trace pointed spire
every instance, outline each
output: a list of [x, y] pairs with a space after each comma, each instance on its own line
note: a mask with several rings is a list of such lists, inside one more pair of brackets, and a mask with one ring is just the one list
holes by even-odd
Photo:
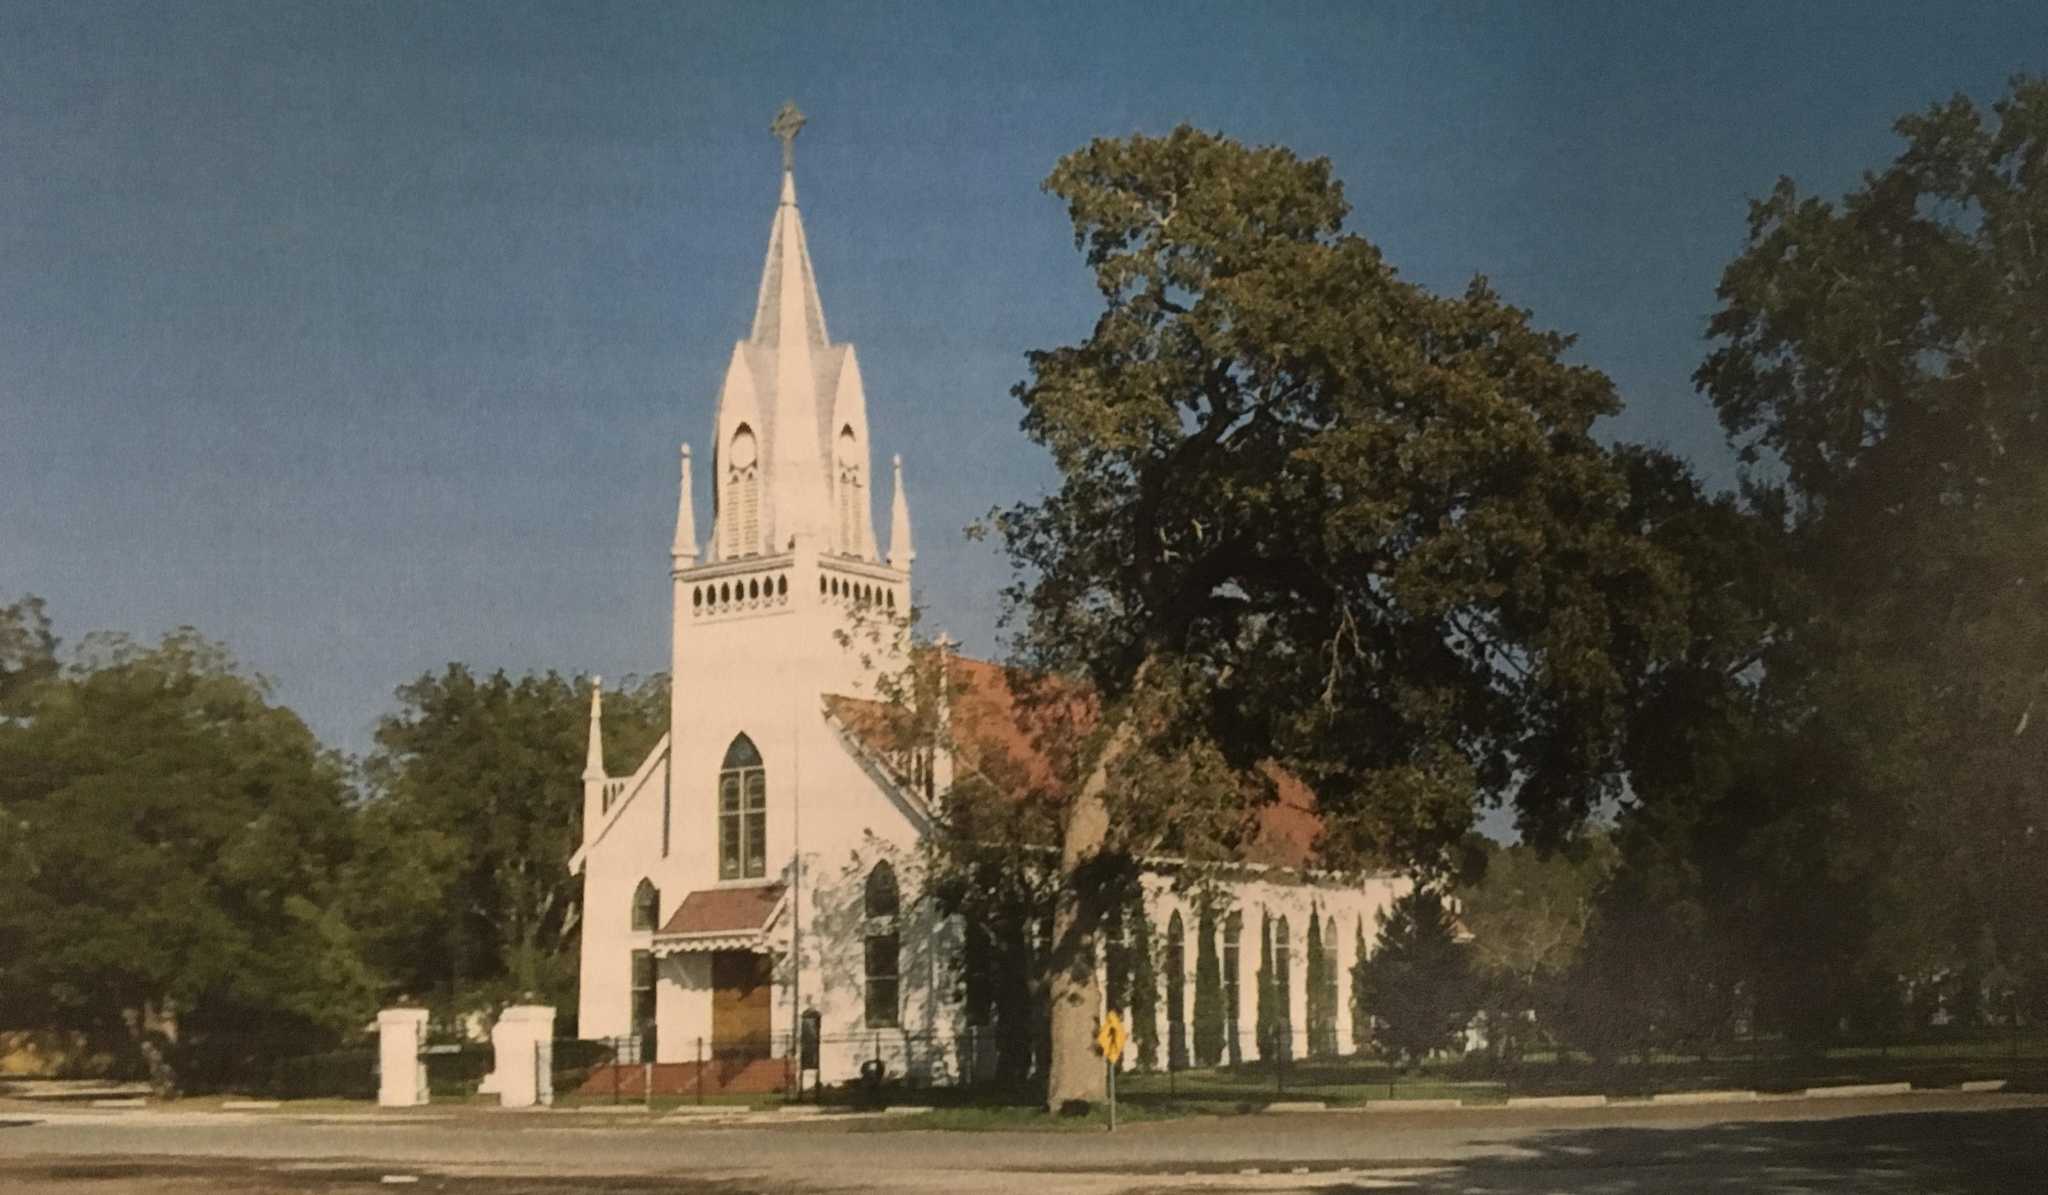
[[786, 104], [773, 129], [783, 141], [784, 165], [777, 208], [757, 300], [756, 314], [749, 340], [757, 344], [776, 345], [795, 340], [821, 347], [829, 342], [799, 210], [793, 172], [793, 139], [805, 120], [792, 104]]
[[698, 553], [695, 531], [692, 489], [691, 451], [688, 443], [683, 443], [680, 449], [680, 484], [677, 516], [672, 549], [672, 563], [678, 569], [695, 563]]
[[603, 761], [601, 696], [602, 688], [602, 677], [593, 677], [592, 681], [586, 763], [582, 779], [587, 782], [607, 779]]
[[892, 507], [889, 565], [900, 571], [908, 571], [915, 555], [912, 544], [910, 523], [902, 476], [902, 462], [900, 454], [892, 457], [894, 476], [894, 492]]

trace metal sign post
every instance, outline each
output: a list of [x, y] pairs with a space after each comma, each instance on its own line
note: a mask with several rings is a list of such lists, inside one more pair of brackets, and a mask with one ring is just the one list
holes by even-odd
[[1115, 1131], [1117, 1118], [1116, 1101], [1116, 1079], [1117, 1065], [1123, 1052], [1127, 1037], [1124, 1025], [1115, 1011], [1109, 1011], [1102, 1022], [1095, 1040], [1105, 1059], [1109, 1108], [1109, 1131]]

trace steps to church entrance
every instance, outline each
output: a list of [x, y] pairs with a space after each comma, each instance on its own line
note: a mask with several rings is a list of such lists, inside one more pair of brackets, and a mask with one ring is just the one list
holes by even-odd
[[[621, 1099], [641, 1099], [648, 1095], [648, 1077], [651, 1070], [653, 1096], [693, 1096], [699, 1092], [699, 1064], [693, 1061], [655, 1064], [620, 1064], [595, 1067], [577, 1090], [577, 1096], [598, 1099], [616, 1096]], [[754, 1058], [735, 1060], [708, 1060], [701, 1065], [703, 1095], [772, 1095], [788, 1089], [790, 1078], [785, 1059]]]

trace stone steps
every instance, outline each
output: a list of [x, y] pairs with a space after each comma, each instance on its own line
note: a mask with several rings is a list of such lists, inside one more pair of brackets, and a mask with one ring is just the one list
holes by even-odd
[[[616, 1094], [622, 1099], [640, 1099], [648, 1094], [646, 1089], [650, 1069], [652, 1074], [652, 1095], [691, 1096], [699, 1091], [698, 1062], [656, 1063], [650, 1068], [642, 1064], [621, 1064], [594, 1068], [575, 1094], [589, 1098], [604, 1098]], [[702, 1091], [707, 1095], [772, 1094], [785, 1090], [789, 1081], [784, 1059], [756, 1058], [739, 1060], [707, 1060], [703, 1065]]]

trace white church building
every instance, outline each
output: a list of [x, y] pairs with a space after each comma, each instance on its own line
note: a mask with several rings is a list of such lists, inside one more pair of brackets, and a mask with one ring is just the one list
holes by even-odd
[[[784, 163], [750, 330], [732, 348], [712, 419], [711, 520], [704, 540], [692, 507], [692, 451], [684, 444], [672, 559], [669, 730], [630, 776], [609, 776], [603, 767], [600, 694], [593, 690], [580, 845], [568, 865], [583, 881], [578, 1035], [624, 1039], [661, 1064], [721, 1060], [728, 1080], [739, 1066], [793, 1076], [795, 1042], [814, 1028], [821, 1040], [817, 1077], [827, 1084], [852, 1078], [869, 1058], [914, 1081], [955, 1082], [986, 1067], [960, 993], [961, 930], [917, 890], [917, 851], [952, 781], [956, 760], [945, 745], [909, 765], [864, 733], [861, 711], [875, 702], [875, 678], [901, 662], [915, 559], [900, 457], [892, 463], [887, 543], [875, 535], [871, 432], [856, 348], [831, 339], [799, 211], [790, 147], [803, 118], [788, 105], [776, 122]], [[1316, 824], [1306, 791], [1283, 785], [1283, 801], [1267, 810], [1253, 858], [1231, 874], [1233, 917], [1214, 926], [1236, 1057], [1258, 1058], [1254, 969], [1268, 957], [1300, 1052], [1310, 996], [1304, 976], [1311, 922], [1322, 926], [1321, 957], [1331, 961], [1336, 1043], [1347, 1053], [1354, 1043], [1348, 975], [1360, 940], [1407, 882], [1390, 874], [1339, 877], [1307, 868]], [[1159, 949], [1160, 1016], [1178, 1015], [1185, 1035], [1194, 1005], [1198, 915], [1164, 872], [1145, 883], [1149, 920]], [[1004, 719], [1008, 698], [1000, 667], [955, 657], [946, 663], [984, 729]], [[848, 642], [853, 619], [886, 628], [878, 646]]]

